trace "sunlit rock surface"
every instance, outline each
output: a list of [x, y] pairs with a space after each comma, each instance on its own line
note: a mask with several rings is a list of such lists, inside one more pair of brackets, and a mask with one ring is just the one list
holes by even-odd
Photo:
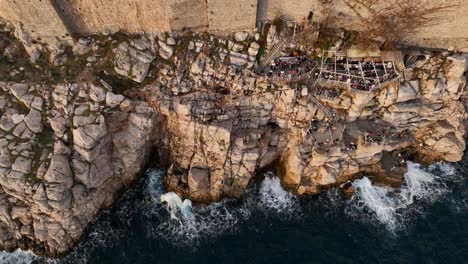
[[[399, 80], [385, 84], [379, 89], [368, 91], [349, 89], [337, 89], [332, 97], [321, 96], [310, 82], [292, 83], [276, 83], [254, 72], [259, 44], [257, 35], [244, 32], [222, 38], [199, 34], [188, 38], [166, 35], [128, 39], [111, 39], [112, 47], [107, 41], [81, 40], [73, 50], [84, 60], [84, 68], [99, 68], [99, 78], [91, 79], [85, 74], [73, 80], [65, 79], [53, 82], [35, 81], [0, 81], [0, 244], [4, 249], [29, 248], [51, 255], [66, 253], [81, 237], [86, 227], [102, 209], [112, 205], [119, 193], [135, 181], [149, 161], [158, 161], [167, 171], [165, 182], [170, 191], [195, 202], [210, 202], [229, 197], [241, 197], [259, 172], [267, 168], [277, 168], [283, 186], [296, 195], [312, 195], [365, 174], [373, 174], [376, 180], [398, 186], [409, 158], [430, 162], [438, 160], [457, 161], [461, 159], [465, 146], [465, 99], [467, 60], [463, 55], [438, 54], [419, 61]], [[73, 54], [60, 53], [53, 58], [53, 62], [73, 62]], [[120, 82], [110, 84], [103, 79], [113, 70]], [[266, 36], [271, 45], [278, 41]], [[109, 51], [111, 55], [109, 62], [104, 59]]]

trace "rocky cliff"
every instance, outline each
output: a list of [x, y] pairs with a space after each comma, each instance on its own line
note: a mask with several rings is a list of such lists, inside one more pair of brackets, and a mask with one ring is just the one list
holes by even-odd
[[[212, 202], [228, 197], [241, 197], [260, 170], [277, 168], [284, 187], [298, 195], [317, 194], [323, 189], [342, 184], [363, 174], [374, 176], [375, 181], [398, 185], [404, 172], [406, 159], [459, 161], [465, 148], [465, 109], [467, 57], [459, 54], [440, 53], [425, 57], [406, 70], [403, 77], [372, 91], [364, 91], [344, 88], [326, 92], [313, 85], [313, 78], [296, 83], [277, 83], [253, 70], [261, 45], [261, 35], [238, 32], [233, 36], [218, 38], [206, 34], [185, 36], [166, 34], [132, 37], [113, 36], [79, 39], [70, 54], [67, 47], [47, 59], [66, 73], [80, 73], [77, 77], [55, 78], [49, 67], [37, 65], [31, 71], [41, 70], [41, 77], [51, 75], [52, 82], [30, 77], [14, 56], [18, 42], [6, 41], [0, 47], [3, 61], [11, 61], [10, 65], [0, 64], [11, 72], [2, 76], [0, 96], [0, 244], [4, 249], [27, 248], [54, 256], [65, 253], [78, 241], [88, 225], [102, 209], [111, 206], [120, 193], [137, 179], [148, 162], [155, 159], [167, 169], [166, 184], [169, 189], [197, 202]], [[275, 38], [266, 36], [266, 49], [273, 47]]]

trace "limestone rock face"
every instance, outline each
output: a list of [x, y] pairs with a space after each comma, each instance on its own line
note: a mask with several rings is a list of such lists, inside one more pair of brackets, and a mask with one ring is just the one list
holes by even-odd
[[117, 47], [115, 51], [115, 66], [114, 68], [116, 72], [133, 80], [140, 83], [145, 79], [148, 73], [151, 62], [155, 59], [149, 52], [142, 51], [124, 42]]
[[[0, 110], [0, 209], [3, 203], [12, 209], [6, 212], [6, 218], [2, 218], [0, 210], [0, 224], [3, 235], [0, 240], [0, 248], [7, 245], [11, 248], [18, 247], [17, 241], [24, 239], [32, 241], [32, 245], [46, 245], [48, 255], [63, 254], [75, 244], [83, 233], [85, 226], [95, 218], [100, 209], [111, 205], [120, 189], [135, 180], [151, 152], [154, 121], [153, 109], [149, 108], [146, 102], [138, 101], [132, 102], [134, 108], [123, 111], [119, 107], [126, 98], [122, 95], [106, 92], [104, 88], [89, 84], [66, 84], [48, 87], [36, 87], [32, 85], [0, 83], [2, 104]], [[40, 93], [53, 95], [43, 97]], [[101, 114], [101, 110], [107, 113], [105, 117]]]
[[[319, 98], [312, 100], [306, 86], [298, 91], [287, 85], [279, 86], [273, 85], [261, 77], [250, 78], [247, 69], [231, 77], [227, 85], [230, 91], [228, 97], [217, 93], [201, 92], [203, 87], [192, 86], [192, 93], [183, 95], [168, 94], [162, 86], [145, 87], [153, 102], [158, 102], [159, 113], [167, 119], [166, 128], [172, 136], [165, 148], [170, 149], [171, 156], [166, 182], [170, 189], [193, 200], [203, 202], [218, 200], [224, 197], [240, 197], [255, 173], [271, 164], [276, 164], [281, 175], [283, 186], [298, 194], [317, 194], [321, 189], [344, 183], [362, 172], [380, 175], [396, 175], [395, 171], [404, 171], [405, 159], [397, 155], [400, 151], [410, 149], [419, 154], [421, 161], [445, 160], [456, 161], [461, 159], [465, 147], [464, 110], [463, 104], [457, 94], [461, 91], [447, 89], [444, 74], [414, 76], [407, 79], [386, 84], [378, 91], [340, 90], [336, 99]], [[191, 65], [191, 77], [216, 82], [216, 77], [209, 75], [208, 70], [213, 62], [198, 54]], [[448, 63], [446, 74], [456, 77], [458, 85], [464, 85], [463, 77], [457, 72], [463, 67]], [[427, 71], [432, 71], [446, 60], [437, 57], [425, 66]], [[231, 49], [229, 60], [237, 69], [241, 65], [234, 56], [243, 56]], [[329, 128], [318, 128], [317, 135], [313, 132], [311, 123], [329, 124]], [[401, 177], [394, 178], [388, 177], [387, 182], [401, 182]], [[209, 196], [200, 194], [199, 190], [209, 188]], [[341, 111], [339, 115], [331, 115], [337, 109]]]
[[[157, 53], [163, 59], [152, 77], [153, 83], [118, 94], [106, 82], [46, 85], [29, 82], [0, 84], [0, 247], [17, 248], [22, 241], [30, 241], [33, 249], [44, 248], [49, 255], [61, 255], [75, 245], [88, 224], [93, 221], [101, 209], [111, 206], [121, 191], [137, 179], [149, 160], [159, 156], [159, 164], [166, 169], [165, 183], [169, 190], [197, 202], [210, 202], [228, 198], [241, 197], [259, 172], [276, 168], [284, 188], [298, 195], [314, 195], [327, 188], [344, 184], [364, 173], [377, 175], [394, 184], [400, 183], [408, 152], [422, 161], [459, 161], [465, 149], [466, 91], [466, 58], [461, 56], [434, 56], [416, 66], [412, 73], [372, 91], [338, 89], [335, 98], [320, 97], [306, 84], [272, 82], [268, 77], [255, 74], [253, 69], [260, 46], [249, 37], [239, 34], [229, 40], [203, 35], [189, 41], [187, 50], [180, 51], [181, 40], [175, 35], [160, 34], [157, 39], [144, 37], [116, 44], [114, 66], [117, 73], [142, 83]], [[271, 47], [277, 40], [268, 34], [267, 45]], [[77, 53], [85, 53], [87, 43], [83, 42]]]
[[[402, 85], [401, 85], [398, 91], [398, 95], [396, 101], [397, 102], [404, 102], [414, 100], [418, 98], [419, 97], [418, 94], [419, 92], [418, 87], [414, 88], [412, 87], [410, 83], [409, 84], [408, 82]], [[416, 86], [420, 83], [416, 82], [415, 82]]]
[[188, 176], [188, 182], [189, 190], [192, 196], [195, 197], [200, 197], [197, 199], [203, 199], [203, 196], [209, 196], [210, 184], [210, 171], [205, 169], [199, 168], [191, 168], [189, 173]]

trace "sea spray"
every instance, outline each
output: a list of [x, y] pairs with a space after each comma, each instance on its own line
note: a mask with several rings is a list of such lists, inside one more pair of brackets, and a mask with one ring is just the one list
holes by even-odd
[[170, 192], [165, 194], [161, 195], [161, 202], [166, 203], [167, 203], [167, 209], [170, 214], [172, 219], [179, 220], [179, 221], [184, 220], [189, 220], [193, 219], [192, 207], [192, 203], [189, 199], [185, 199], [182, 203], [182, 199], [174, 192]]
[[414, 203], [416, 199], [424, 199], [428, 202], [435, 201], [440, 195], [446, 191], [445, 185], [441, 179], [442, 176], [437, 175], [423, 169], [419, 163], [408, 162], [408, 170], [405, 175], [400, 197], [401, 198], [400, 207], [406, 207]]
[[10, 253], [6, 252], [1, 252], [0, 250], [0, 263], [5, 264], [21, 264], [40, 263], [54, 263], [57, 261], [47, 259], [43, 257], [37, 256], [31, 252], [29, 251], [24, 251], [19, 249], [15, 251]]
[[[280, 179], [270, 172], [265, 174], [265, 179], [254, 190], [247, 192], [246, 197], [241, 200], [226, 200], [206, 206], [196, 206], [192, 207], [189, 200], [183, 200], [174, 193], [159, 194], [164, 189], [154, 186], [155, 179], [149, 179], [148, 185], [151, 198], [160, 195], [161, 202], [165, 203], [166, 209], [169, 214], [167, 218], [179, 221], [164, 221], [156, 227], [151, 227], [149, 233], [162, 238], [167, 238], [176, 245], [184, 245], [189, 244], [193, 246], [198, 243], [200, 239], [218, 236], [228, 231], [232, 232], [235, 231], [239, 223], [248, 219], [253, 212], [261, 212], [268, 217], [272, 215], [281, 215], [282, 218], [298, 217], [301, 211], [298, 198], [281, 187]], [[159, 208], [160, 205], [154, 203], [155, 208]], [[153, 178], [161, 176], [154, 173]], [[187, 210], [187, 214], [183, 213]]]
[[[452, 175], [451, 166], [445, 164], [426, 169], [419, 164], [408, 161], [408, 171], [404, 176], [404, 180], [400, 189], [395, 189], [373, 185], [367, 177], [354, 181], [353, 185], [356, 189], [356, 194], [350, 201], [351, 206], [347, 208], [347, 212], [358, 218], [363, 219], [370, 217], [385, 225], [391, 232], [403, 229], [407, 226], [408, 220], [416, 215], [422, 214], [422, 205], [435, 202], [443, 193], [447, 192], [447, 188], [444, 182], [447, 176]], [[446, 173], [434, 174], [436, 168], [441, 169]], [[416, 205], [414, 202], [421, 201]]]
[[353, 184], [357, 191], [356, 197], [359, 199], [355, 204], [356, 208], [362, 213], [368, 214], [367, 210], [374, 212], [378, 220], [387, 224], [390, 228], [394, 228], [396, 220], [395, 218], [396, 206], [397, 202], [394, 198], [389, 195], [392, 190], [384, 187], [380, 187], [372, 185], [371, 181], [366, 177], [355, 181]]
[[[284, 226], [298, 227], [305, 236], [295, 243], [294, 237], [287, 240], [290, 247], [291, 240], [295, 245], [304, 245], [304, 238], [317, 237], [322, 244], [329, 237], [348, 234], [339, 238], [343, 240], [343, 246], [349, 245], [350, 239], [367, 243], [372, 235], [382, 229], [366, 228], [352, 220], [371, 216], [368, 220], [388, 225], [387, 223], [393, 223], [398, 231], [398, 227], [405, 227], [402, 223], [407, 222], [422, 223], [411, 213], [422, 203], [422, 209], [417, 213], [428, 211], [441, 206], [443, 209], [452, 206], [451, 202], [456, 201], [456, 209], [452, 211], [466, 216], [468, 196], [465, 187], [468, 186], [467, 168], [450, 177], [455, 171], [454, 167], [445, 163], [436, 163], [423, 171], [434, 177], [433, 180], [417, 181], [428, 174], [417, 175], [415, 178], [411, 168], [405, 178], [403, 188], [414, 188], [406, 191], [408, 195], [414, 195], [414, 199], [402, 199], [403, 191], [374, 186], [364, 179], [355, 182], [355, 187], [360, 184], [362, 188], [357, 188], [356, 194], [351, 201], [345, 200], [338, 189], [334, 188], [317, 197], [301, 199], [301, 203], [290, 203], [285, 197], [290, 197], [279, 189], [279, 179], [269, 172], [267, 179], [250, 189], [243, 200], [225, 201], [207, 206], [194, 206], [193, 215], [197, 219], [189, 225], [180, 225], [179, 221], [172, 219], [165, 203], [161, 203], [160, 197], [167, 192], [163, 185], [163, 170], [152, 169], [147, 172], [147, 177], [139, 183], [137, 189], [127, 191], [112, 210], [103, 212], [98, 221], [91, 226], [86, 238], [67, 256], [59, 260], [44, 259], [28, 252], [0, 253], [0, 263], [102, 263], [115, 255], [122, 263], [124, 259], [152, 259], [153, 263], [168, 255], [162, 252], [166, 249], [173, 255], [174, 246], [180, 246], [181, 254], [192, 249], [197, 250], [197, 243], [228, 232], [236, 232], [248, 228], [239, 236], [235, 235], [228, 238], [247, 237], [255, 240], [262, 237], [262, 233], [271, 226], [275, 228], [279, 220], [273, 216], [280, 216], [282, 218], [287, 214], [275, 212], [289, 212], [290, 210], [277, 210], [264, 200], [287, 201], [285, 204], [297, 206], [304, 212], [301, 216], [307, 224], [291, 225], [289, 221]], [[385, 224], [366, 203], [380, 204], [394, 204], [393, 209], [388, 211], [392, 218]], [[370, 197], [378, 197], [374, 199], [366, 198], [364, 200], [360, 190], [369, 188], [368, 191], [375, 191], [375, 188], [383, 189], [383, 197], [371, 193]], [[431, 201], [431, 194], [444, 194], [433, 205], [425, 202]], [[153, 258], [152, 252], [144, 253], [141, 249], [150, 244], [155, 251]], [[214, 249], [217, 259], [222, 249], [222, 242], [215, 245]], [[413, 168], [418, 173], [424, 168], [415, 165]], [[230, 257], [236, 253], [230, 250], [225, 251]], [[207, 250], [191, 257], [208, 254]], [[359, 231], [353, 232], [353, 228], [357, 225]], [[368, 246], [373, 248], [377, 244], [373, 242]], [[461, 239], [459, 248], [462, 248], [464, 240]], [[239, 223], [249, 220], [246, 226]], [[406, 182], [406, 177], [414, 177]], [[267, 193], [277, 193], [271, 197]], [[347, 214], [347, 210], [352, 211], [352, 215]], [[439, 241], [436, 235], [433, 241]], [[294, 196], [293, 200], [300, 201]]]
[[146, 196], [150, 198], [145, 206], [144, 212], [148, 222], [159, 222], [159, 225], [147, 225], [147, 235], [168, 241], [176, 246], [195, 246], [202, 238], [213, 237], [224, 233], [228, 230], [234, 230], [238, 222], [247, 218], [249, 214], [243, 205], [238, 206], [239, 201], [225, 201], [211, 204], [207, 206], [193, 206], [190, 200], [186, 199], [183, 201], [177, 194], [172, 192], [166, 193], [163, 184], [163, 178], [164, 174], [159, 170], [149, 170], [146, 189]]
[[299, 214], [300, 210], [299, 200], [298, 197], [289, 192], [284, 190], [281, 185], [279, 178], [275, 176], [272, 172], [266, 172], [264, 180], [260, 184], [257, 202], [255, 205], [258, 209], [264, 212], [271, 213], [279, 213], [283, 214], [286, 213], [290, 216], [294, 216], [294, 214]]

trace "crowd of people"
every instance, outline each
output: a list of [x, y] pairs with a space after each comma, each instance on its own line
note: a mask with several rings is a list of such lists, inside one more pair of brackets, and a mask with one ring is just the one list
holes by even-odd
[[324, 61], [319, 68], [317, 68], [318, 62], [306, 56], [299, 55], [299, 56], [280, 57], [275, 59], [270, 66], [261, 70], [260, 75], [268, 78], [272, 81], [279, 82], [296, 82], [313, 76], [317, 80], [342, 83], [353, 89], [367, 91], [371, 91], [379, 87], [380, 84], [398, 77], [398, 75], [393, 62], [356, 61], [349, 61], [344, 57], [329, 58]]
[[[306, 132], [307, 136], [312, 138], [312, 142], [319, 148], [323, 147], [332, 146], [340, 143], [341, 140], [340, 137], [333, 138], [333, 133], [330, 132], [333, 126], [331, 122], [328, 121], [320, 122], [315, 118], [311, 120], [310, 125]], [[324, 139], [323, 137], [319, 140], [320, 137], [316, 134], [321, 131], [326, 135]]]
[[373, 144], [380, 145], [383, 141], [385, 136], [384, 135], [382, 132], [366, 131], [364, 133], [364, 144], [368, 146], [371, 145], [375, 145]]
[[319, 86], [317, 86], [317, 89], [315, 95], [319, 97], [324, 97], [327, 99], [333, 99], [339, 96], [339, 94], [337, 90], [335, 89], [329, 89], [323, 88]]
[[294, 79], [300, 78], [305, 75], [310, 73], [314, 70], [316, 66], [316, 62], [305, 56], [298, 56], [294, 57], [282, 57], [275, 59], [265, 75], [270, 78], [275, 79], [279, 81], [294, 81]]
[[347, 151], [352, 151], [357, 149], [357, 146], [355, 142], [352, 141], [350, 142], [345, 143], [342, 149], [344, 151], [349, 152]]

